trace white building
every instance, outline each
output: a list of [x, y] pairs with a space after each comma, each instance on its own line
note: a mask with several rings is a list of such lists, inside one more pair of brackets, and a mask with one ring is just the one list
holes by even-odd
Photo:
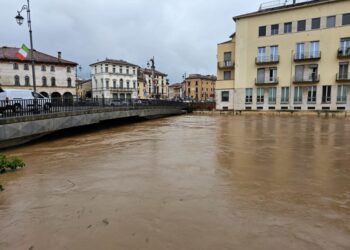
[[101, 98], [126, 99], [137, 98], [137, 78], [138, 66], [127, 62], [122, 60], [118, 60], [106, 59], [106, 60], [92, 64], [90, 65], [91, 69], [92, 85], [92, 94], [94, 98]]
[[148, 99], [157, 96], [161, 99], [168, 99], [169, 95], [169, 87], [168, 89], [169, 84], [167, 78], [167, 74], [163, 73], [159, 71], [155, 70], [154, 75], [154, 83], [152, 83], [152, 70], [147, 68], [145, 69], [139, 68], [139, 82], [143, 82], [143, 88], [139, 90], [139, 97]]
[[[58, 52], [58, 56], [54, 57], [38, 51], [34, 51], [36, 84], [37, 92], [42, 94], [47, 97], [51, 97], [56, 98], [61, 97], [70, 98], [76, 95], [76, 69], [77, 63], [62, 59], [61, 52]], [[19, 49], [20, 48], [0, 47], [0, 86], [4, 89], [24, 89], [33, 90], [32, 68], [30, 58], [30, 51], [26, 60], [21, 61], [15, 56]]]

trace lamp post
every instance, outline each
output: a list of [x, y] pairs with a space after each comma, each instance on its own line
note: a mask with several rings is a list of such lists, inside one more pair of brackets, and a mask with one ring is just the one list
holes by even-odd
[[153, 86], [152, 85], [153, 89], [153, 96], [156, 98], [158, 98], [157, 87], [155, 81], [155, 61], [154, 57], [152, 58], [147, 62], [147, 66], [150, 67], [151, 65], [151, 69], [152, 75], [151, 77]]
[[186, 80], [187, 76], [186, 72], [185, 72], [182, 77], [183, 79], [183, 83], [181, 84], [182, 88], [181, 87], [183, 95], [183, 99], [186, 99]]
[[[16, 17], [15, 18], [18, 24], [18, 25], [22, 25], [24, 20], [24, 17], [21, 16], [21, 12], [24, 10], [28, 11], [27, 12], [27, 21], [29, 29], [30, 41], [30, 45], [31, 49], [30, 53], [32, 68], [33, 88], [35, 93], [36, 93], [36, 84], [35, 69], [35, 65], [33, 47], [32, 29], [31, 24], [30, 5], [30, 4], [29, 0], [27, 0], [27, 5], [23, 5], [20, 11], [17, 11], [18, 13]], [[34, 111], [35, 113], [38, 112], [37, 107], [37, 98], [35, 94], [34, 96]]]

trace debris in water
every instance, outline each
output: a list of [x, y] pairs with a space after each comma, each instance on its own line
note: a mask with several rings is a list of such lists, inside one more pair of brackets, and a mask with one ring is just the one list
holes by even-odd
[[106, 219], [105, 218], [102, 222], [106, 225], [109, 225], [109, 221]]

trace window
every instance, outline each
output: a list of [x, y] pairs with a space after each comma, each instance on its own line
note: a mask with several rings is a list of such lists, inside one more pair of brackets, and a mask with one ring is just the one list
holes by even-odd
[[17, 74], [14, 78], [15, 86], [20, 86], [20, 78]]
[[274, 83], [278, 82], [277, 81], [277, 68], [270, 68], [269, 71], [269, 82]]
[[106, 89], [109, 89], [109, 81], [110, 80], [106, 79]]
[[44, 75], [44, 77], [42, 77], [42, 86], [45, 86], [43, 87], [47, 86], [47, 79]]
[[123, 85], [123, 79], [120, 79], [120, 88], [121, 88], [125, 87]]
[[123, 69], [122, 66], [120, 66], [119, 71], [120, 75], [121, 74], [123, 73]]
[[308, 88], [308, 103], [310, 104], [314, 104], [316, 103], [317, 93], [317, 87], [315, 86], [311, 86], [309, 87]]
[[273, 24], [275, 25], [271, 25], [271, 35], [278, 35], [279, 31], [279, 25], [277, 24]]
[[224, 80], [231, 80], [231, 71], [224, 71]]
[[294, 103], [297, 104], [301, 104], [302, 102], [302, 95], [303, 97], [302, 88], [300, 87], [295, 87], [294, 92]]
[[259, 27], [259, 37], [267, 36], [266, 35], [266, 26], [263, 26]]
[[347, 56], [350, 55], [350, 38], [342, 38], [340, 44], [340, 49], [339, 54], [343, 56]]
[[67, 81], [67, 85], [68, 87], [72, 87], [72, 82], [71, 78], [68, 78]]
[[224, 102], [228, 102], [229, 100], [229, 91], [222, 91], [221, 94], [221, 101]]
[[270, 58], [272, 62], [277, 62], [279, 59], [279, 51], [278, 46], [271, 46], [270, 49]]
[[117, 66], [113, 65], [113, 73], [116, 73], [116, 67]]
[[126, 88], [129, 89], [130, 89], [130, 81], [129, 80], [125, 83], [127, 84]]
[[30, 80], [29, 76], [26, 76], [25, 79], [25, 86], [30, 86]]
[[68, 66], [67, 69], [67, 73], [71, 73], [71, 67]]
[[311, 42], [310, 43], [310, 58], [319, 58], [320, 56], [320, 42], [318, 41], [313, 41]]
[[311, 27], [313, 30], [316, 29], [320, 29], [320, 23], [321, 19], [319, 18], [313, 18], [312, 21]]
[[263, 68], [261, 68], [257, 70], [257, 83], [265, 83], [265, 69]]
[[346, 80], [350, 77], [348, 77], [349, 73], [349, 63], [340, 63], [339, 66], [339, 72], [338, 79], [341, 80]]
[[331, 28], [336, 26], [336, 16], [328, 16], [327, 19], [327, 28]]
[[41, 71], [45, 72], [46, 70], [46, 66], [44, 65], [41, 66]]
[[288, 104], [289, 102], [289, 87], [282, 87], [281, 100], [281, 104]]
[[309, 80], [313, 82], [317, 82], [319, 80], [318, 73], [318, 65], [309, 65], [310, 73]]
[[224, 66], [230, 67], [231, 65], [232, 67], [232, 53], [230, 52], [224, 52]]
[[245, 100], [246, 104], [252, 104], [253, 100], [253, 89], [251, 88], [247, 88], [246, 91], [246, 98]]
[[307, 30], [306, 29], [306, 20], [300, 20], [299, 22], [298, 20], [297, 27], [297, 31], [299, 32]]
[[322, 103], [330, 103], [331, 101], [331, 86], [323, 86], [322, 89]]
[[115, 80], [113, 80], [113, 88], [116, 89], [117, 87], [117, 81]]
[[18, 70], [19, 69], [18, 64], [19, 63], [14, 63], [13, 65], [13, 69], [16, 70]]
[[106, 64], [105, 67], [105, 72], [108, 73], [109, 69], [108, 64]]
[[291, 33], [292, 31], [292, 22], [287, 22], [289, 23], [284, 23], [284, 33]]
[[337, 88], [337, 102], [340, 103], [346, 103], [347, 101], [347, 86], [341, 85], [340, 84]]
[[257, 103], [259, 104], [263, 104], [264, 102], [264, 89], [262, 88], [257, 88]]
[[258, 62], [262, 63], [266, 61], [266, 47], [259, 47], [258, 50], [258, 55], [257, 62]]
[[302, 59], [304, 58], [305, 48], [305, 44], [303, 43], [297, 43], [296, 50], [296, 59]]
[[129, 74], [129, 67], [127, 67], [126, 70], [126, 74]]
[[51, 66], [50, 69], [51, 72], [55, 72], [55, 66]]
[[276, 88], [274, 87], [270, 88], [269, 89], [269, 104], [276, 104]]
[[104, 79], [101, 79], [101, 86], [103, 90], [104, 87]]
[[342, 25], [349, 25], [350, 23], [350, 13], [346, 13], [348, 14], [343, 14], [342, 21]]
[[51, 85], [52, 87], [56, 86], [56, 81], [55, 77], [52, 77], [51, 80]]
[[28, 64], [24, 64], [24, 70], [29, 70], [29, 65]]

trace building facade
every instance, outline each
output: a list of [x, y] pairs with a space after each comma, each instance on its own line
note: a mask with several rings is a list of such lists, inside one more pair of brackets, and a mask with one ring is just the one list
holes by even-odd
[[217, 49], [217, 56], [218, 60], [217, 67], [216, 97], [216, 108], [219, 110], [234, 110], [233, 102], [230, 102], [230, 100], [233, 100], [235, 83], [235, 33], [230, 38], [230, 40], [223, 43], [218, 44]]
[[216, 76], [210, 75], [190, 74], [185, 80], [186, 84], [185, 89], [186, 98], [189, 99], [196, 101], [213, 101], [215, 100]]
[[[77, 63], [69, 61], [63, 59], [60, 51], [56, 57], [34, 50], [36, 88], [37, 92], [47, 97], [58, 98], [62, 97], [67, 98], [71, 98], [76, 95], [76, 71]], [[16, 55], [20, 48], [2, 47], [0, 50], [0, 86], [4, 89], [24, 89], [33, 90], [32, 68], [29, 51], [28, 56], [25, 60], [19, 60]]]
[[167, 78], [167, 74], [161, 72], [156, 70], [154, 72], [154, 83], [152, 83], [152, 71], [151, 69], [147, 69], [139, 68], [138, 85], [138, 97], [142, 99], [156, 98], [157, 94], [160, 99], [168, 99], [169, 97], [169, 90], [168, 86], [169, 86]]
[[82, 99], [88, 98], [92, 98], [92, 80], [90, 79], [88, 80], [77, 80], [76, 86], [77, 90], [77, 96]]
[[183, 98], [182, 85], [182, 83], [176, 83], [169, 85], [169, 99], [172, 100], [179, 100]]
[[137, 88], [138, 70], [138, 66], [122, 60], [118, 60], [106, 59], [106, 60], [92, 64], [90, 65], [91, 69], [92, 87], [92, 96], [95, 98], [128, 99], [137, 98]]
[[234, 96], [227, 101], [237, 110], [350, 110], [350, 75], [349, 71], [350, 55], [350, 1], [342, 0], [313, 0], [309, 1], [288, 1], [280, 5], [266, 7], [262, 5], [259, 11], [235, 17], [236, 26], [235, 67]]

